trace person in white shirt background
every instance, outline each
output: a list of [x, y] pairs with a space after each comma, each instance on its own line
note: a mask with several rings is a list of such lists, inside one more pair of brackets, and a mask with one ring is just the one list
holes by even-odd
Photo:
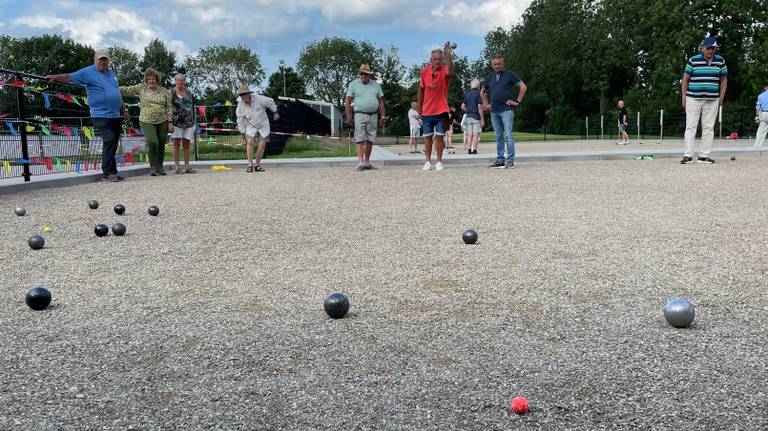
[[[268, 97], [254, 94], [247, 85], [241, 85], [238, 91], [238, 95], [240, 98], [236, 111], [238, 129], [241, 134], [241, 139], [245, 142], [248, 161], [247, 172], [264, 172], [264, 170], [260, 165], [264, 152], [266, 140], [270, 134], [270, 127], [269, 120], [266, 114], [267, 109], [271, 110], [274, 114], [274, 120], [277, 121], [279, 116], [274, 100]], [[256, 164], [254, 167], [253, 160], [254, 156], [253, 152], [254, 140], [259, 134], [258, 148], [256, 156]]]
[[408, 112], [409, 127], [410, 131], [409, 146], [409, 153], [418, 153], [417, 140], [420, 135], [421, 122], [421, 118], [417, 110], [418, 106], [417, 102], [412, 102], [411, 107]]

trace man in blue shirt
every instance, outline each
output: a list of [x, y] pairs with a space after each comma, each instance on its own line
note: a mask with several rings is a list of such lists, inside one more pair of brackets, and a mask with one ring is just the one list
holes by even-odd
[[127, 121], [130, 117], [124, 105], [119, 90], [117, 77], [109, 66], [109, 56], [105, 50], [96, 50], [94, 58], [94, 64], [74, 72], [47, 76], [48, 80], [54, 82], [71, 83], [85, 86], [93, 125], [98, 131], [103, 141], [102, 160], [102, 179], [115, 182], [125, 179], [118, 174], [115, 154], [122, 129], [123, 119]]
[[[527, 88], [525, 84], [514, 72], [505, 70], [503, 56], [496, 54], [491, 61], [492, 73], [486, 77], [480, 92], [484, 109], [491, 109], [491, 115], [492, 125], [496, 135], [497, 151], [497, 158], [492, 167], [501, 168], [514, 168], [515, 148], [515, 142], [513, 136], [513, 125], [514, 115], [513, 108], [517, 106], [523, 101]], [[517, 98], [513, 98], [513, 91], [515, 86], [519, 87], [519, 92]], [[491, 103], [488, 102], [487, 89], [491, 91]], [[505, 161], [505, 143], [506, 147], [506, 164]]]
[[756, 107], [756, 111], [755, 122], [759, 124], [754, 145], [756, 147], [761, 147], [768, 133], [768, 85], [764, 85], [764, 90], [758, 97]]
[[701, 147], [697, 161], [698, 163], [715, 164], [714, 160], [709, 157], [711, 151], [714, 135], [714, 126], [720, 105], [722, 106], [727, 88], [728, 70], [724, 59], [715, 53], [718, 47], [716, 40], [712, 37], [708, 37], [701, 44], [701, 54], [691, 57], [688, 61], [685, 68], [682, 83], [682, 106], [686, 112], [686, 127], [684, 136], [685, 144], [685, 152], [680, 164], [686, 164], [693, 163], [695, 137], [700, 119], [702, 132]]

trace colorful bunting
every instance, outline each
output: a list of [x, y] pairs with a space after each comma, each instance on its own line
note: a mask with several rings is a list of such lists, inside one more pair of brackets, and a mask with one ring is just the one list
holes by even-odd
[[45, 135], [50, 136], [51, 134], [50, 130], [44, 125], [42, 125], [40, 126], [42, 131]]
[[70, 173], [71, 167], [71, 162], [70, 160], [66, 160], [66, 172], [69, 173]]
[[73, 103], [80, 107], [82, 107], [81, 103], [78, 100], [76, 96], [71, 96]]
[[220, 102], [215, 102], [217, 103], [214, 103], [213, 107], [220, 107], [222, 106]]
[[228, 100], [224, 103], [224, 106], [233, 106], [232, 102]]
[[34, 125], [27, 125], [25, 128], [27, 133], [31, 133], [35, 131], [35, 129]]
[[83, 133], [89, 141], [93, 139], [93, 133], [89, 127], [83, 127], [82, 132], [83, 130]]
[[198, 106], [198, 112], [200, 116], [205, 116], [206, 114], [206, 106]]
[[14, 87], [23, 87], [25, 86], [25, 82], [22, 80], [18, 80], [20, 81], [15, 81], [8, 84], [7, 85]]
[[44, 108], [50, 110], [51, 108], [51, 106], [49, 98], [49, 95], [46, 91], [44, 94], [43, 92], [44, 104]]
[[9, 161], [4, 161], [4, 165], [6, 172], [7, 176], [9, 176], [9, 178], [12, 174], [11, 167]]
[[19, 134], [19, 133], [16, 129], [11, 121], [5, 121], [6, 126], [10, 129], [9, 130], [13, 136], [18, 136]]

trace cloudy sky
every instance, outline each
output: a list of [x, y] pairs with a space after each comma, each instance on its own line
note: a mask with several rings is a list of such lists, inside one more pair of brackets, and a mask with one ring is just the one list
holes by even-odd
[[187, 0], [148, 1], [142, 0], [123, 2], [67, 0], [0, 0], [0, 33], [16, 37], [56, 33], [97, 48], [117, 45], [141, 52], [149, 40], [158, 37], [182, 56], [192, 54], [201, 47], [214, 43], [228, 45], [245, 44], [260, 54], [269, 73], [273, 72], [281, 58], [293, 66], [301, 48], [307, 43], [326, 36], [366, 39], [381, 47], [392, 45], [399, 47], [401, 58], [406, 65], [424, 62], [432, 48], [449, 40], [456, 41], [459, 46], [457, 53], [475, 59], [484, 46], [483, 35], [489, 30], [499, 26], [507, 28], [516, 23], [532, 0], [393, 0], [383, 1], [345, 0]]

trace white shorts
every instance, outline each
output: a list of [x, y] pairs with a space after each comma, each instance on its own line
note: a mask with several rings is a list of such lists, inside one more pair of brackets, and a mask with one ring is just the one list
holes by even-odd
[[420, 135], [420, 128], [418, 127], [411, 127], [410, 130], [410, 137], [419, 137]]
[[188, 127], [184, 128], [180, 127], [175, 127], [175, 125], [171, 136], [172, 139], [184, 139], [190, 141], [192, 141], [194, 137], [195, 127]]
[[243, 134], [250, 137], [255, 138], [259, 135], [264, 139], [268, 138], [271, 132], [269, 123], [256, 127], [252, 125], [248, 124], [244, 126], [245, 131], [241, 125], [240, 132]]
[[472, 118], [467, 118], [466, 121], [466, 133], [470, 135], [481, 133], [482, 129], [479, 120]]

